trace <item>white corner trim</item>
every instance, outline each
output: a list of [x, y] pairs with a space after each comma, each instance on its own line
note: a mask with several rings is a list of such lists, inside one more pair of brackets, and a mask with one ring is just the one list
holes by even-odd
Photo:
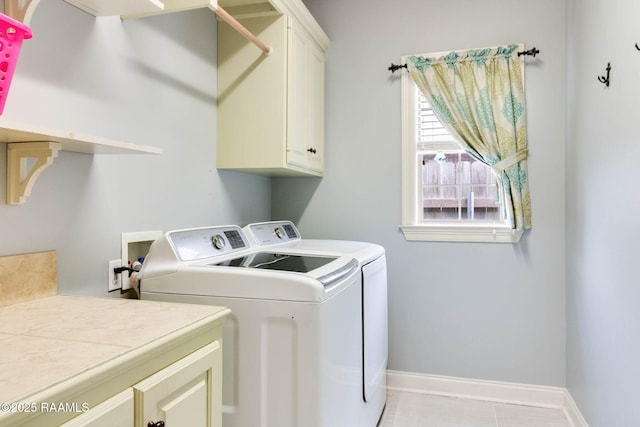
[[495, 402], [548, 408], [561, 409], [565, 414], [572, 427], [589, 427], [566, 388], [481, 380], [387, 370], [387, 389], [394, 390], [412, 392]]
[[567, 389], [565, 396], [565, 402], [563, 406], [564, 413], [572, 427], [589, 427], [585, 419], [576, 404], [571, 395]]

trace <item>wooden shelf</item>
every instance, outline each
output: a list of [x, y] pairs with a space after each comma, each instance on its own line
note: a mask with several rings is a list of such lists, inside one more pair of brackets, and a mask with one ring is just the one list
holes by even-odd
[[7, 204], [24, 204], [35, 182], [42, 171], [52, 164], [60, 150], [88, 154], [162, 154], [162, 149], [150, 146], [144, 146], [98, 137], [80, 134], [72, 131], [64, 131], [15, 122], [4, 118], [0, 118], [0, 142], [8, 144], [7, 157]]

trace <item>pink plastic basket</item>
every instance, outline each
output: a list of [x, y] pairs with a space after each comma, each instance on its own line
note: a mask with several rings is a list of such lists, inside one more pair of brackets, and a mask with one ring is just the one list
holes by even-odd
[[23, 39], [30, 39], [32, 35], [31, 29], [27, 26], [15, 20], [10, 17], [0, 13], [0, 115], [3, 112], [12, 78], [18, 58]]

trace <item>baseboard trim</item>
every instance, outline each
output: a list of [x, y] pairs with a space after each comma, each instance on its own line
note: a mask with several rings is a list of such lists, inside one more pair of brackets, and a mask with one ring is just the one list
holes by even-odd
[[569, 421], [572, 427], [589, 427], [586, 421], [572, 397], [567, 389], [565, 396], [565, 401], [563, 409], [564, 409], [565, 415]]
[[560, 409], [564, 411], [565, 415], [573, 427], [589, 427], [577, 407], [567, 389], [558, 387], [481, 380], [393, 371], [387, 371], [387, 389], [395, 390], [480, 400], [540, 407]]

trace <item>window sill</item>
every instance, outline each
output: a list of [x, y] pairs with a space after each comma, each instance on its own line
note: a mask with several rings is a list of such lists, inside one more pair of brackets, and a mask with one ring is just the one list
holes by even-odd
[[518, 243], [522, 236], [523, 232], [508, 227], [501, 224], [486, 224], [488, 225], [469, 224], [439, 223], [441, 224], [417, 225], [401, 225], [400, 227], [407, 241], [428, 241], [451, 242], [475, 242], [498, 243]]

